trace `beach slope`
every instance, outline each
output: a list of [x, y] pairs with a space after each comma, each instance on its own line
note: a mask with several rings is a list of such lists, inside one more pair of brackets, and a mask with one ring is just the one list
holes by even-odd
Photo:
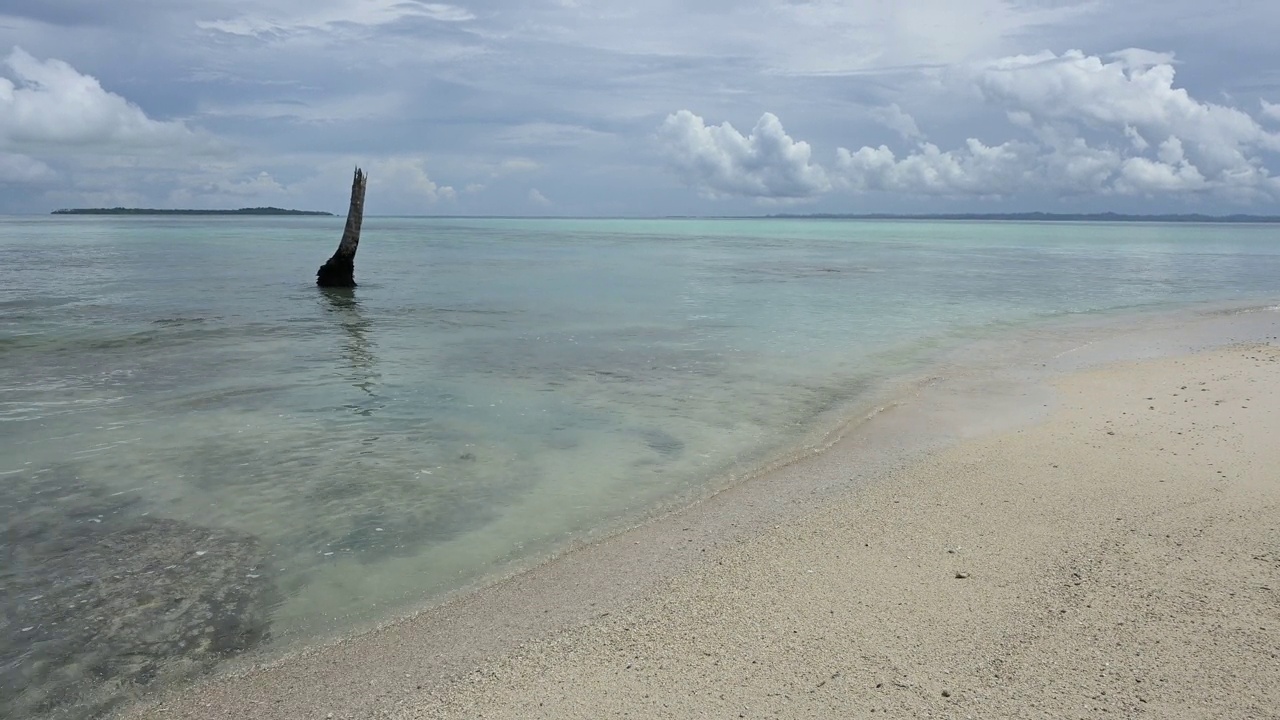
[[1280, 441], [1280, 350], [1248, 344], [1191, 356], [1115, 366], [1068, 376], [1057, 383], [1060, 403], [1048, 421], [1031, 428], [953, 447], [852, 498], [738, 545], [676, 580], [643, 603], [499, 660], [444, 696], [405, 710], [399, 717], [570, 718], [633, 717], [817, 718], [882, 717], [1280, 717]]

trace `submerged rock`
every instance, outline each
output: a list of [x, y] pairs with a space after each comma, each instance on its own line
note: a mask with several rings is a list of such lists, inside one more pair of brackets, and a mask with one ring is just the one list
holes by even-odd
[[266, 558], [255, 537], [168, 519], [128, 516], [107, 504], [89, 504], [81, 486], [70, 504], [29, 507], [7, 525], [7, 560], [0, 573], [0, 716], [7, 718], [88, 718], [102, 716], [124, 701], [161, 682], [189, 678], [212, 668], [217, 662], [255, 647], [267, 639], [275, 589], [258, 567]]

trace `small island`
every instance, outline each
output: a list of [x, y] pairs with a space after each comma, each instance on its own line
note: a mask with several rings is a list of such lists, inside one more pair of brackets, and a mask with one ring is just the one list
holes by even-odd
[[203, 209], [161, 209], [116, 207], [114, 208], [93, 208], [61, 209], [53, 211], [52, 215], [170, 215], [199, 216], [216, 215], [285, 216], [317, 216], [334, 217], [332, 212], [295, 210], [270, 207], [243, 208], [231, 210]]

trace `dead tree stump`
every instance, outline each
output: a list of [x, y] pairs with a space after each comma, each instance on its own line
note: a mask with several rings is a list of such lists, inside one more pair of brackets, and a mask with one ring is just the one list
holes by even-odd
[[317, 285], [324, 287], [355, 287], [354, 270], [354, 258], [358, 248], [363, 216], [363, 210], [367, 176], [362, 170], [356, 167], [352, 186], [350, 204], [344, 231], [339, 247], [333, 255], [317, 272]]

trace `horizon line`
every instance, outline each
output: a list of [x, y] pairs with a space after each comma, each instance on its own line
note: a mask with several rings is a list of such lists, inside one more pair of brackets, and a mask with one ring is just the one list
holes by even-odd
[[[1280, 224], [1280, 215], [1237, 213], [1212, 215], [1203, 213], [1119, 213], [1114, 211], [1092, 212], [1064, 212], [1027, 211], [1019, 212], [891, 213], [782, 213], [751, 215], [705, 215], [683, 214], [643, 215], [540, 215], [518, 214], [411, 214], [401, 213], [367, 214], [369, 218], [553, 220], [792, 220], [815, 219], [844, 220], [989, 221], [1095, 222], [1099, 221], [1144, 222], [1262, 223], [1267, 224]], [[2, 213], [0, 217], [56, 217], [84, 216], [95, 217], [146, 216], [145, 211], [155, 211], [156, 216], [188, 212], [198, 217], [200, 213], [210, 213], [206, 217], [224, 214], [237, 217], [343, 217], [342, 213], [323, 211], [290, 211], [278, 214], [237, 213], [236, 209], [203, 209], [119, 208], [125, 210], [143, 211], [136, 214], [53, 211], [41, 213]]]

